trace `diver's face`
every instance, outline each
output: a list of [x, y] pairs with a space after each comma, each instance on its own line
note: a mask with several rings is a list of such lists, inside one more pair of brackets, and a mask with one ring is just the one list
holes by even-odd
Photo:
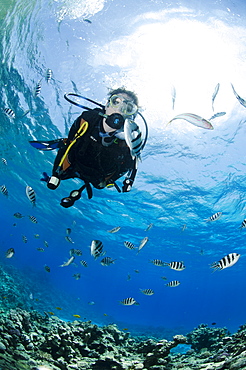
[[[105, 108], [105, 114], [109, 116], [115, 113], [121, 114], [124, 118], [126, 118], [137, 111], [137, 108], [130, 97], [126, 94], [124, 93], [120, 93], [112, 96], [109, 100]], [[112, 132], [116, 130], [115, 128], [112, 128], [107, 125], [104, 118], [103, 123], [103, 127], [106, 133], [107, 132]]]

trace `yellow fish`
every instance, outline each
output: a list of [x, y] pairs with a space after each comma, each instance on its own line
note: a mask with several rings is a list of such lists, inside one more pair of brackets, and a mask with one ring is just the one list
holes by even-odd
[[58, 307], [54, 307], [58, 310], [62, 310], [62, 308]]
[[54, 313], [52, 312], [47, 312], [51, 315], [54, 315]]
[[80, 318], [81, 316], [77, 314], [72, 315], [77, 318]]

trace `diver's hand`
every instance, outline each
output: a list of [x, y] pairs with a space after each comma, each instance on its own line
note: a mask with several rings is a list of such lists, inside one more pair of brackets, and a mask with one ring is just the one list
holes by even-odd
[[131, 190], [133, 182], [134, 181], [128, 178], [127, 178], [123, 181], [123, 185], [122, 190], [124, 192], [129, 192]]
[[49, 182], [50, 178], [46, 172], [43, 172], [43, 178], [40, 179], [40, 181], [43, 181], [47, 183]]

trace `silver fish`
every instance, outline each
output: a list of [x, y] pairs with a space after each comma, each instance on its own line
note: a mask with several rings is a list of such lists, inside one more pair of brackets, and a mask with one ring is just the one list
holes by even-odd
[[51, 79], [53, 74], [51, 69], [48, 68], [46, 72], [46, 80], [48, 84]]
[[242, 106], [246, 107], [246, 101], [237, 94], [237, 92], [236, 92], [234, 87], [233, 84], [231, 84], [234, 94], [239, 102]]
[[154, 294], [154, 291], [151, 289], [140, 289], [141, 292], [146, 295], [150, 296]]
[[103, 245], [101, 241], [99, 240], [93, 240], [90, 247], [91, 251], [91, 254], [95, 259], [104, 254], [106, 253], [104, 252], [103, 251]]
[[132, 250], [135, 249], [134, 244], [132, 242], [126, 241], [125, 240], [124, 245], [125, 247]]
[[230, 253], [217, 262], [212, 263], [211, 266], [214, 270], [221, 270], [232, 266], [239, 260], [240, 256], [240, 254], [236, 253]]
[[140, 243], [140, 244], [138, 248], [138, 252], [145, 246], [149, 239], [150, 238], [146, 237], [145, 238], [144, 237]]
[[1, 158], [1, 162], [6, 166], [7, 166], [7, 160], [5, 158]]
[[111, 257], [105, 257], [101, 260], [100, 264], [101, 262], [101, 265], [105, 266], [109, 266], [109, 265], [113, 264], [116, 259], [113, 260]]
[[39, 248], [38, 246], [37, 251], [44, 252], [44, 248], [40, 247]]
[[176, 99], [176, 90], [174, 86], [172, 88], [172, 108], [174, 111], [174, 107]]
[[135, 156], [138, 160], [142, 160], [140, 155], [142, 147], [142, 143], [141, 132], [139, 129], [138, 125], [132, 120], [128, 119], [126, 119], [124, 125], [124, 130], [125, 140], [130, 150], [131, 155], [134, 160]]
[[165, 263], [165, 266], [169, 266], [172, 269], [177, 271], [181, 271], [185, 269], [184, 263], [183, 262], [179, 262], [173, 261], [169, 263]]
[[80, 262], [83, 267], [88, 267], [88, 265], [86, 261], [82, 260]]
[[36, 224], [38, 223], [36, 222], [38, 222], [36, 217], [32, 215], [30, 216], [28, 216], [31, 222], [32, 222]]
[[44, 241], [44, 246], [47, 248], [49, 246], [47, 241]]
[[8, 197], [9, 194], [7, 189], [5, 185], [2, 185], [0, 188], [1, 193], [7, 197]]
[[131, 297], [127, 298], [126, 298], [121, 301], [120, 300], [120, 304], [128, 306], [134, 305], [138, 305], [137, 301], [133, 298]]
[[214, 129], [211, 123], [207, 120], [195, 114], [189, 113], [184, 113], [176, 116], [168, 122], [168, 124], [177, 119], [181, 119], [185, 120], [194, 125], [202, 128], [212, 130]]
[[36, 97], [40, 94], [41, 90], [41, 79], [36, 85], [35, 89], [34, 94]]
[[212, 96], [212, 109], [214, 112], [214, 101], [218, 93], [220, 87], [220, 83], [219, 82], [216, 86]]
[[72, 239], [70, 238], [72, 237], [66, 236], [65, 235], [65, 240], [73, 244], [74, 243]]
[[214, 214], [208, 218], [203, 221], [209, 222], [212, 222], [217, 220], [221, 218], [222, 214], [222, 212], [218, 212]]
[[35, 192], [32, 187], [28, 186], [26, 186], [26, 195], [32, 204], [35, 205], [36, 203], [36, 197]]
[[24, 234], [22, 237], [23, 242], [26, 243], [27, 243], [27, 238]]
[[12, 109], [8, 108], [4, 108], [3, 110], [5, 114], [9, 117], [14, 119], [16, 117], [15, 113]]
[[165, 266], [165, 262], [161, 261], [163, 260], [157, 259], [153, 259], [155, 260], [150, 260], [150, 262], [156, 266], [163, 266], [161, 267]]
[[5, 254], [6, 258], [12, 258], [14, 256], [15, 252], [14, 248], [9, 248], [6, 252]]
[[110, 233], [116, 233], [117, 232], [122, 228], [119, 226], [115, 227], [112, 229], [107, 231]]
[[208, 120], [208, 121], [212, 121], [211, 120], [216, 118], [219, 117], [220, 117], [226, 114], [226, 112], [219, 112], [211, 116]]
[[72, 256], [68, 259], [69, 260], [65, 262], [61, 265], [59, 266], [62, 267], [69, 266], [74, 260], [75, 258], [76, 257]]
[[75, 248], [71, 249], [70, 250], [69, 252], [70, 256], [74, 255], [81, 256], [82, 255], [82, 251], [78, 249], [73, 249]]
[[165, 285], [168, 287], [178, 287], [176, 286], [180, 285], [180, 281], [176, 280], [172, 280], [174, 281], [171, 281]]
[[155, 224], [151, 223], [150, 223], [146, 229], [145, 231], [149, 231], [153, 226]]

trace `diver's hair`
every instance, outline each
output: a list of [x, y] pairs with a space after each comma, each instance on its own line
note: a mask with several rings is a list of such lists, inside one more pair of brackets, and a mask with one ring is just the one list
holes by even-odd
[[111, 96], [116, 95], [122, 93], [126, 94], [130, 97], [134, 104], [138, 107], [139, 104], [137, 95], [134, 92], [127, 90], [123, 87], [115, 89], [113, 89], [109, 91], [108, 96], [110, 100]]

